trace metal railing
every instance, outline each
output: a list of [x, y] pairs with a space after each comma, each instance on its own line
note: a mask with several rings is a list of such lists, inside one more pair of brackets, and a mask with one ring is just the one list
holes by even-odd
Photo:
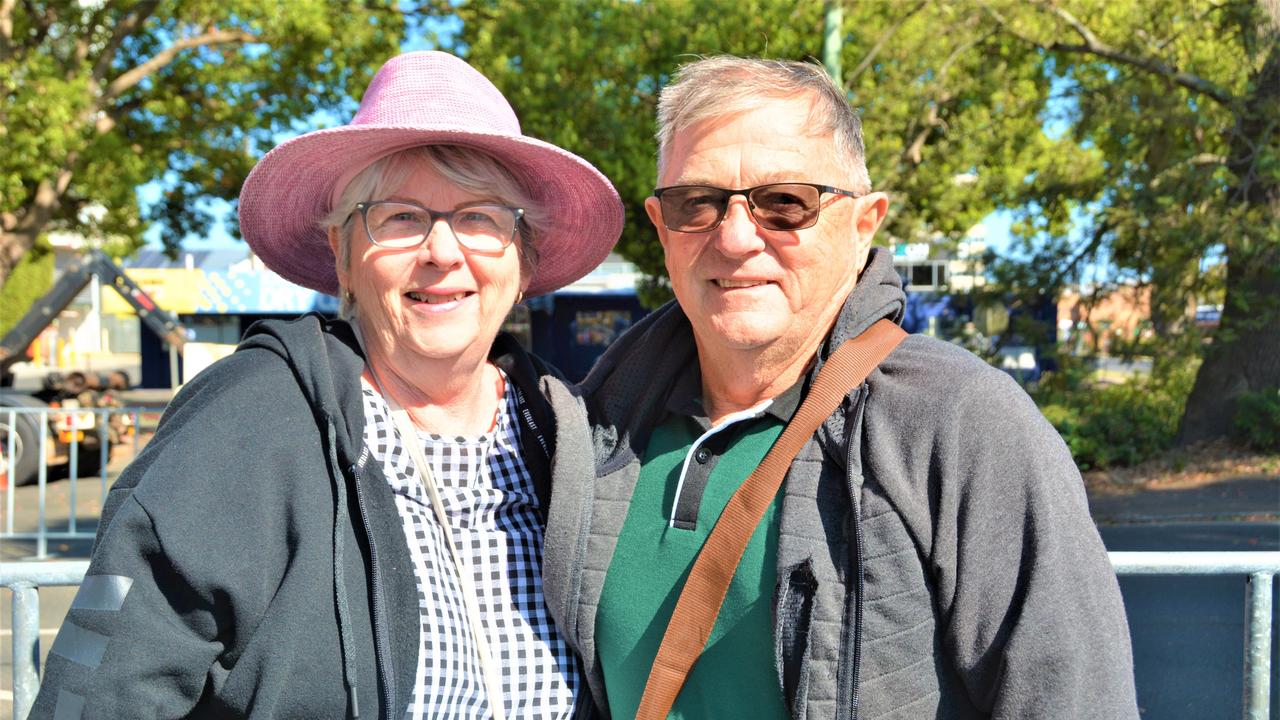
[[[1270, 677], [1272, 621], [1272, 587], [1275, 576], [1280, 572], [1280, 552], [1111, 552], [1110, 557], [1117, 575], [1245, 575], [1247, 579], [1245, 606], [1246, 644], [1244, 658], [1243, 708], [1245, 720], [1267, 720], [1270, 715]], [[88, 561], [48, 561], [36, 563], [0, 563], [0, 584], [12, 591], [14, 719], [25, 720], [32, 706], [39, 686], [39, 587], [79, 585], [88, 569]]]
[[[126, 428], [132, 428], [130, 435], [131, 454], [135, 457], [139, 450], [137, 429], [144, 409], [139, 407], [112, 408], [1, 407], [0, 412], [0, 450], [4, 461], [0, 466], [5, 475], [4, 523], [0, 531], [0, 541], [35, 541], [35, 559], [47, 558], [49, 540], [93, 540], [95, 532], [77, 528], [77, 495], [82, 490], [80, 480], [97, 479], [100, 499], [104, 501], [107, 493], [107, 471], [111, 448], [109, 424], [113, 416], [126, 418]], [[51, 530], [47, 510], [47, 496], [51, 435], [51, 419], [65, 424], [71, 438], [66, 450], [68, 474], [69, 511], [65, 530]], [[36, 475], [36, 525], [34, 529], [15, 530], [15, 500], [22, 459], [32, 452], [37, 460]], [[82, 434], [96, 434], [97, 444], [97, 474], [85, 477], [80, 476]], [[93, 414], [92, 428], [80, 430], [84, 415]], [[34, 447], [27, 446], [31, 439], [37, 440]]]
[[0, 583], [12, 592], [12, 631], [13, 705], [15, 720], [26, 720], [34, 702], [39, 686], [40, 645], [39, 640], [39, 587], [62, 586], [75, 586], [81, 584], [90, 564], [87, 560], [74, 561], [48, 561], [32, 563], [0, 563]]
[[1280, 568], [1280, 552], [1111, 552], [1110, 556], [1117, 575], [1246, 575], [1245, 614], [1246, 643], [1244, 661], [1243, 706], [1245, 720], [1266, 720], [1270, 715], [1270, 694], [1273, 581]]

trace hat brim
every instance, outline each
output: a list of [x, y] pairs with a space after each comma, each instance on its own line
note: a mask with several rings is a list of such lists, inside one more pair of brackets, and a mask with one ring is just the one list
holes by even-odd
[[282, 143], [262, 158], [245, 181], [240, 197], [239, 218], [242, 236], [267, 266], [291, 282], [334, 296], [340, 292], [333, 254], [320, 219], [330, 212], [330, 197], [335, 184], [353, 168], [358, 170], [393, 152], [423, 145], [449, 144], [477, 148], [497, 158], [545, 210], [549, 222], [536, 243], [539, 258], [525, 294], [531, 296], [549, 293], [582, 278], [604, 260], [620, 236], [623, 219], [622, 203], [612, 184], [594, 166], [570, 152], [534, 138], [436, 128], [350, 125], [312, 132]]

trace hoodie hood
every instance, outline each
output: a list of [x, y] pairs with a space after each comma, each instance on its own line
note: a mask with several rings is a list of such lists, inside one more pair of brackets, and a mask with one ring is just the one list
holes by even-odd
[[893, 268], [891, 252], [884, 248], [871, 248], [867, 262], [856, 285], [848, 297], [837, 318], [822, 356], [827, 357], [831, 349], [860, 334], [880, 319], [887, 318], [900, 325], [905, 313], [906, 297], [901, 278]]
[[363, 369], [364, 358], [350, 325], [342, 320], [328, 320], [312, 314], [292, 321], [265, 320], [254, 323], [246, 332], [237, 350], [264, 349], [279, 355], [292, 369], [298, 384], [317, 416], [317, 425], [322, 428], [331, 423], [335, 425], [338, 456], [346, 467], [356, 460], [363, 442], [363, 416], [343, 412], [344, 407], [359, 407], [360, 384], [338, 380], [360, 376]]
[[362, 445], [363, 415], [359, 413], [342, 413], [342, 407], [360, 407], [358, 397], [351, 397], [351, 393], [361, 393], [359, 383], [338, 383], [336, 379], [358, 377], [365, 361], [352, 328], [345, 321], [328, 321], [318, 316], [309, 315], [290, 322], [262, 321], [251, 326], [236, 352], [259, 349], [276, 353], [288, 364], [314, 413], [317, 427], [328, 445], [330, 478], [335, 498], [333, 522], [333, 593], [339, 625], [339, 642], [349, 708], [352, 718], [359, 718], [359, 677], [353, 658], [352, 615], [345, 575], [343, 520], [349, 515], [348, 477], [342, 469], [352, 467]]

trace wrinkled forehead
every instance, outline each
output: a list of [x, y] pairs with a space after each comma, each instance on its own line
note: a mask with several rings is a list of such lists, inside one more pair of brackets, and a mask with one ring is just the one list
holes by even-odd
[[660, 179], [661, 184], [702, 184], [743, 187], [773, 182], [798, 181], [839, 185], [845, 178], [837, 159], [837, 147], [833, 132], [812, 108], [812, 103], [790, 97], [771, 100], [766, 98], [748, 107], [704, 118], [675, 130], [665, 156]]

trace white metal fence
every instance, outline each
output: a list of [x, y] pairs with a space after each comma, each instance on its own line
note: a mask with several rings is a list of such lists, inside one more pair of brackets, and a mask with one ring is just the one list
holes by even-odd
[[[100, 500], [105, 500], [107, 489], [107, 472], [113, 444], [125, 452], [130, 460], [139, 450], [137, 429], [144, 408], [57, 408], [32, 406], [28, 407], [0, 407], [0, 470], [4, 475], [4, 521], [0, 531], [0, 541], [26, 541], [35, 543], [34, 559], [47, 559], [50, 540], [92, 540], [95, 532], [78, 527], [77, 500], [86, 490], [98, 492]], [[47, 498], [51, 456], [64, 458], [67, 477], [68, 507], [65, 528], [53, 529], [52, 522], [62, 519], [49, 516]], [[36, 517], [34, 527], [17, 528], [15, 507], [19, 484], [34, 474]], [[61, 452], [51, 451], [51, 447], [61, 448]]]
[[[1270, 716], [1270, 685], [1272, 618], [1272, 589], [1274, 578], [1280, 571], [1280, 552], [1112, 552], [1110, 557], [1118, 575], [1242, 575], [1246, 576], [1245, 609], [1246, 634], [1244, 652], [1243, 703], [1245, 720], [1267, 720]], [[88, 561], [55, 561], [51, 562], [0, 564], [0, 584], [12, 591], [14, 719], [25, 720], [33, 704], [39, 684], [39, 587], [79, 585], [88, 567]]]

